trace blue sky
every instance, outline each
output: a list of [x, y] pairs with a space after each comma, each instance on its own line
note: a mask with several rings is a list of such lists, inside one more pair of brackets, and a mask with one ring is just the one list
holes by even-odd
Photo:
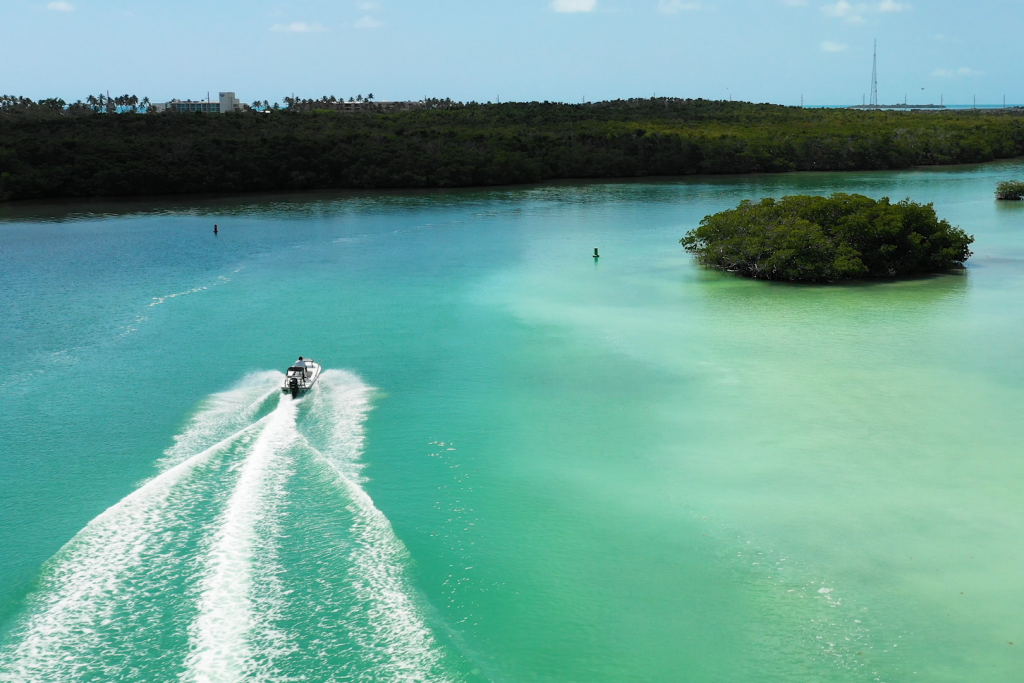
[[374, 94], [379, 100], [419, 99], [425, 95], [463, 100], [591, 100], [658, 95], [775, 102], [819, 104], [858, 104], [870, 85], [872, 38], [879, 42], [879, 95], [884, 103], [901, 101], [969, 103], [976, 94], [979, 103], [1024, 102], [1024, 0], [958, 2], [915, 0], [512, 0], [330, 0], [275, 1], [263, 0], [1, 0], [0, 19], [4, 37], [0, 61], [0, 92], [34, 97], [84, 98], [90, 92], [132, 93], [158, 100], [205, 97], [207, 91], [234, 90], [243, 101], [278, 100], [293, 93], [302, 96]]

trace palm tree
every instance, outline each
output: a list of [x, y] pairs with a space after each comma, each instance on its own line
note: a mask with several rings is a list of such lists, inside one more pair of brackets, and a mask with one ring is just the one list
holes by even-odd
[[64, 100], [57, 98], [45, 98], [47, 99], [42, 99], [37, 103], [40, 107], [54, 111], [63, 112], [66, 103]]
[[75, 102], [68, 105], [67, 112], [73, 115], [78, 115], [86, 113], [92, 113], [93, 109], [81, 100]]

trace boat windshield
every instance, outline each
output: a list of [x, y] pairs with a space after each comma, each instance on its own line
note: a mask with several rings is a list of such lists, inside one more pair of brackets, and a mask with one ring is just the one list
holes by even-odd
[[300, 375], [305, 376], [305, 368], [299, 367], [290, 367], [288, 370], [288, 376]]

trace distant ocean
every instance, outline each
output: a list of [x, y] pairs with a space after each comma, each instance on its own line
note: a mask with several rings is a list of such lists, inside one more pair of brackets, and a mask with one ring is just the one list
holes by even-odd
[[[910, 109], [923, 106], [930, 107], [943, 107], [948, 110], [959, 110], [982, 109], [988, 110], [997, 109], [1011, 109], [1024, 107], [1024, 105], [1008, 103], [1006, 105], [1000, 104], [948, 104], [930, 103], [913, 103], [905, 104], [895, 103], [882, 106], [901, 108], [894, 110]], [[862, 104], [850, 105], [816, 105], [806, 104], [803, 108], [831, 108], [842, 109], [867, 106]]]

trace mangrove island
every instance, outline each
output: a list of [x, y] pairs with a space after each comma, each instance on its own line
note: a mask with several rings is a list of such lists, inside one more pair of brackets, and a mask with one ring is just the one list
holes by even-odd
[[1024, 199], [1024, 181], [1011, 180], [998, 183], [996, 193], [996, 198], [1000, 200], [1012, 200], [1019, 201]]
[[694, 254], [700, 264], [754, 278], [798, 282], [832, 282], [861, 278], [887, 278], [948, 271], [961, 267], [972, 254], [968, 246], [975, 240], [962, 230], [937, 217], [932, 204], [920, 204], [907, 199], [894, 204], [884, 197], [877, 201], [863, 195], [836, 193], [830, 197], [799, 195], [778, 199], [766, 198], [756, 203], [746, 199], [735, 208], [707, 216], [680, 240], [687, 252]]

